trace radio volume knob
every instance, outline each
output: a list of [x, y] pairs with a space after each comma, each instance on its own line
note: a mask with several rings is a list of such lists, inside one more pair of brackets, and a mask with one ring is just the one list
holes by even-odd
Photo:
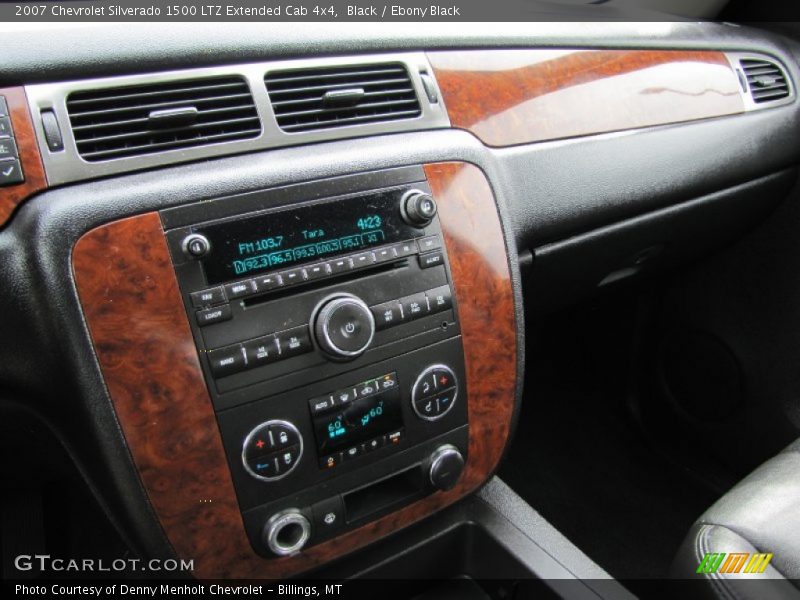
[[342, 360], [354, 359], [364, 353], [371, 343], [375, 333], [375, 323], [374, 318], [368, 306], [358, 297], [348, 294], [340, 294], [324, 299], [319, 306], [312, 326], [318, 346], [331, 358]]
[[191, 258], [201, 258], [209, 253], [211, 249], [211, 245], [208, 239], [202, 234], [193, 233], [184, 238], [182, 244], [182, 248], [185, 254]]
[[411, 190], [404, 195], [401, 201], [401, 212], [405, 221], [411, 225], [417, 227], [423, 227], [430, 223], [437, 212], [437, 206], [435, 201], [431, 195], [418, 190]]

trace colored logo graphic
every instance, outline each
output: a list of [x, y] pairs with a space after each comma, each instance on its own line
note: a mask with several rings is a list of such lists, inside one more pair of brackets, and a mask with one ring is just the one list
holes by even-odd
[[699, 574], [712, 574], [716, 573], [729, 574], [757, 574], [764, 573], [773, 556], [773, 553], [706, 553], [696, 571]]

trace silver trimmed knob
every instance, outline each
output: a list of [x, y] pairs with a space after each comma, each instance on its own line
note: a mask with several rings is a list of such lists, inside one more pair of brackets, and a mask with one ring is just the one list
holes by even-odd
[[432, 485], [438, 490], [445, 491], [452, 489], [456, 485], [462, 474], [465, 462], [463, 457], [459, 449], [452, 445], [448, 444], [439, 447], [435, 450], [430, 459], [429, 478]]
[[211, 244], [207, 237], [198, 233], [193, 233], [185, 237], [182, 243], [182, 250], [189, 258], [198, 259], [208, 254], [211, 250]]
[[312, 326], [318, 346], [328, 355], [339, 360], [346, 360], [353, 359], [364, 353], [371, 343], [375, 334], [375, 323], [373, 315], [365, 302], [356, 296], [349, 294], [342, 294], [325, 298], [320, 305]]
[[265, 526], [262, 535], [262, 540], [269, 550], [278, 556], [287, 556], [297, 553], [303, 548], [310, 538], [311, 528], [309, 521], [298, 509], [293, 508], [277, 513], [271, 517]]

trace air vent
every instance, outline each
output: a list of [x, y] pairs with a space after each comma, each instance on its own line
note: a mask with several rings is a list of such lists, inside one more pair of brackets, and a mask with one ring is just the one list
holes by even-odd
[[740, 63], [746, 77], [750, 93], [754, 103], [760, 103], [778, 100], [790, 95], [788, 83], [785, 75], [777, 65], [771, 62], [755, 59], [741, 59]]
[[163, 151], [259, 137], [261, 125], [248, 84], [242, 77], [229, 76], [80, 91], [69, 94], [66, 104], [78, 152], [85, 161], [97, 162]]
[[279, 127], [284, 131], [292, 133], [386, 121], [415, 118], [421, 114], [420, 105], [412, 82], [404, 65], [395, 63], [384, 63], [347, 67], [319, 68], [271, 71], [265, 76], [265, 82]]

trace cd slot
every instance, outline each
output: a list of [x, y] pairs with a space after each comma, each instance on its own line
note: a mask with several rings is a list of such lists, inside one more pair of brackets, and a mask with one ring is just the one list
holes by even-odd
[[360, 279], [366, 276], [375, 275], [406, 267], [408, 266], [408, 259], [404, 258], [392, 262], [376, 264], [356, 271], [351, 271], [333, 275], [326, 278], [314, 281], [306, 281], [296, 284], [289, 288], [273, 290], [244, 299], [243, 304], [244, 308], [249, 308], [279, 299], [296, 295], [300, 291], [312, 291], [328, 287], [333, 284], [340, 284]]

